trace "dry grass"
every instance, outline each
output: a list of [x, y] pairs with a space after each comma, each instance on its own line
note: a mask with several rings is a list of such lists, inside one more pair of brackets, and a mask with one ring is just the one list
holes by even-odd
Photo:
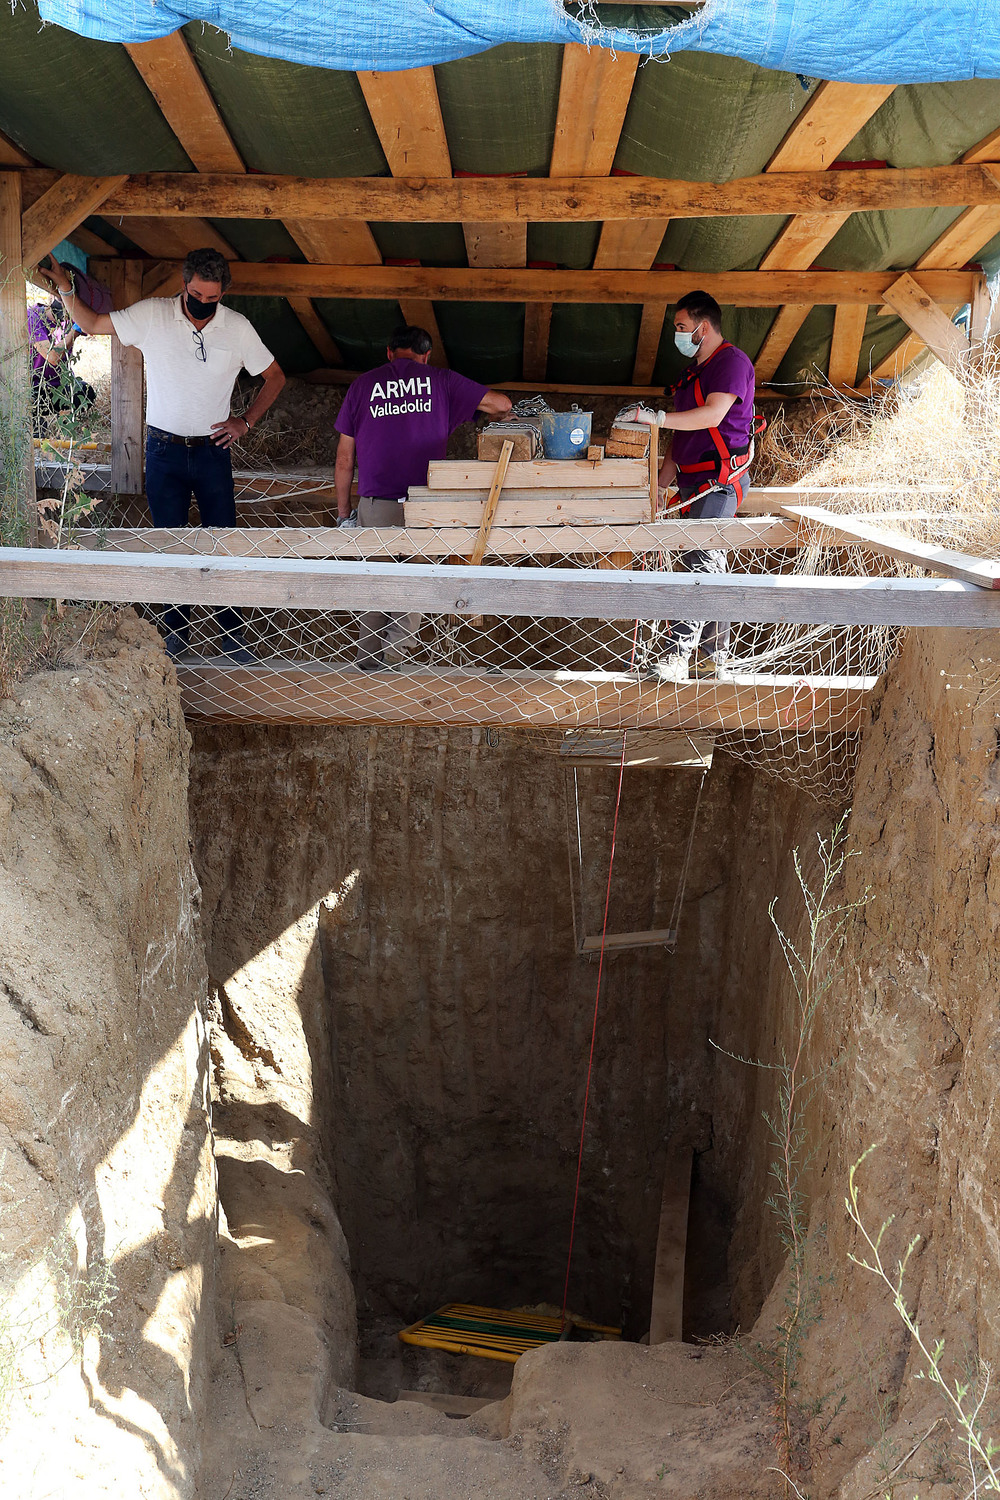
[[843, 497], [830, 497], [829, 508], [842, 512], [931, 511], [943, 518], [932, 523], [900, 517], [893, 526], [918, 536], [951, 544], [980, 555], [998, 555], [1000, 541], [1000, 355], [993, 355], [961, 382], [937, 363], [906, 388], [895, 388], [881, 398], [849, 402], [820, 393], [781, 414], [765, 436], [755, 479], [757, 484], [802, 484], [846, 489]]

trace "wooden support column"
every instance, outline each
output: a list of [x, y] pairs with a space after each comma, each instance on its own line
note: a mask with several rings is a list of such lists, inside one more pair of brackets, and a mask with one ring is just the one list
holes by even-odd
[[908, 273], [904, 273], [885, 291], [884, 300], [940, 360], [956, 375], [961, 373], [968, 356], [968, 343], [960, 331], [946, 314]]
[[522, 378], [526, 381], [544, 381], [546, 376], [549, 336], [553, 304], [549, 302], [531, 302], [525, 304], [525, 329], [524, 333]]
[[862, 343], [866, 324], [868, 308], [860, 305], [847, 305], [836, 308], [828, 369], [828, 377], [832, 386], [853, 388], [856, 384]]
[[32, 403], [24, 279], [22, 275], [21, 186], [18, 172], [0, 172], [0, 267], [4, 268], [0, 285], [0, 478], [9, 486], [16, 526], [4, 527], [4, 543], [37, 545], [37, 515], [31, 421]]
[[[111, 486], [114, 493], [125, 495], [143, 494], [143, 365], [140, 349], [123, 345], [116, 339], [112, 339], [111, 392]], [[121, 310], [142, 298], [142, 261], [123, 259], [111, 267], [111, 289], [114, 307]]]

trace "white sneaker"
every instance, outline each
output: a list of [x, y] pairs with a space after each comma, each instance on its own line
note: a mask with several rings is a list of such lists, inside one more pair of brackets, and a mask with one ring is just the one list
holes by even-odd
[[686, 654], [675, 652], [650, 665], [651, 675], [660, 682], [687, 682], [689, 678], [689, 659]]

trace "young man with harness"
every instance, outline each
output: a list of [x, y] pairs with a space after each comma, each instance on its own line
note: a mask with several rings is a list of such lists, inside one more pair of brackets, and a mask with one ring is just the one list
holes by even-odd
[[[753, 454], [753, 439], [764, 424], [754, 416], [754, 366], [746, 354], [722, 338], [720, 305], [705, 291], [692, 291], [678, 301], [674, 312], [675, 344], [682, 354], [693, 358], [672, 390], [674, 412], [654, 414], [639, 408], [635, 416], [673, 430], [674, 436], [659, 471], [660, 489], [676, 482], [681, 516], [697, 519], [732, 518], [743, 498]], [[728, 622], [674, 621], [667, 627], [665, 653], [651, 665], [652, 675], [664, 682], [686, 681], [694, 654], [693, 676], [723, 678], [731, 675], [729, 648], [730, 628]], [[685, 571], [721, 573], [728, 569], [725, 549], [694, 549], [678, 554]]]

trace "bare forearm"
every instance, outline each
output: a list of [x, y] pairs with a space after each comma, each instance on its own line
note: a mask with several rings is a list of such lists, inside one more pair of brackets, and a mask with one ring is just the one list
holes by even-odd
[[335, 489], [339, 518], [347, 518], [351, 513], [351, 490], [353, 481], [354, 467], [353, 454], [349, 462], [342, 461], [339, 454], [335, 466]]
[[246, 412], [246, 419], [253, 427], [274, 403], [286, 383], [286, 378], [283, 372], [279, 372], [265, 378], [262, 388]]
[[718, 411], [711, 411], [707, 405], [690, 411], [666, 413], [662, 425], [667, 428], [679, 431], [692, 431], [707, 430], [717, 426], [725, 414]]

